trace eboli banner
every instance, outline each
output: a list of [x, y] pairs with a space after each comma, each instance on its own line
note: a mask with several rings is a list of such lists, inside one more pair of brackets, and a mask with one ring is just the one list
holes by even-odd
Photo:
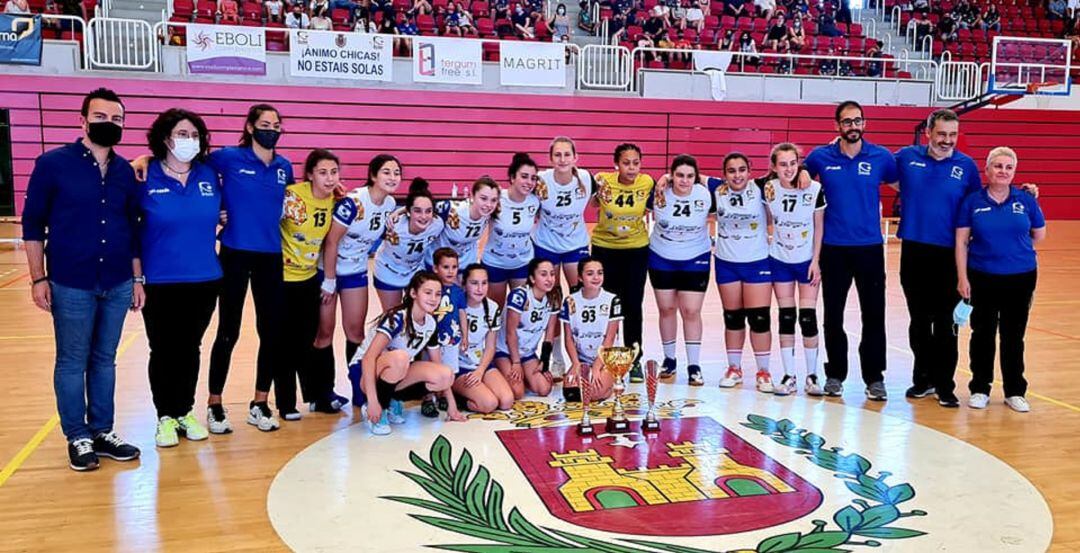
[[413, 36], [411, 39], [413, 43], [413, 82], [467, 84], [478, 85], [482, 84], [482, 41], [473, 39], [456, 39]]
[[43, 42], [41, 20], [40, 16], [35, 16], [0, 14], [0, 64], [41, 65]]
[[500, 81], [503, 86], [566, 87], [565, 46], [560, 44], [513, 41], [500, 42]]
[[188, 70], [191, 73], [204, 73], [255, 75], [266, 75], [266, 65], [265, 34], [262, 29], [235, 26], [191, 24], [187, 25], [187, 45], [186, 49]]
[[295, 76], [377, 81], [392, 81], [393, 37], [388, 35], [352, 33], [328, 31], [291, 30], [290, 35], [290, 75]]

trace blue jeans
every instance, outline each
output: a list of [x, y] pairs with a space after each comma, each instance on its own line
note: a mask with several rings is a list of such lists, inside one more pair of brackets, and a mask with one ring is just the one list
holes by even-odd
[[112, 430], [114, 417], [115, 357], [126, 314], [131, 305], [133, 284], [130, 280], [107, 290], [84, 290], [51, 283], [52, 307], [56, 345], [56, 361], [54, 371], [54, 387], [62, 430], [69, 441], [92, 437]]

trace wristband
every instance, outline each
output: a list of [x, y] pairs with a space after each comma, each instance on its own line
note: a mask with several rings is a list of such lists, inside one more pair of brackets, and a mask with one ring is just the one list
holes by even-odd
[[46, 282], [50, 279], [49, 278], [48, 276], [44, 276], [37, 279], [32, 280], [32, 285], [35, 285], [39, 283]]
[[146, 281], [146, 279], [144, 275], [139, 275], [141, 276], [137, 276], [133, 277], [133, 283], [136, 284], [145, 285]]
[[331, 294], [335, 293], [336, 289], [336, 278], [325, 278], [322, 282], [321, 286], [321, 290], [327, 294]]

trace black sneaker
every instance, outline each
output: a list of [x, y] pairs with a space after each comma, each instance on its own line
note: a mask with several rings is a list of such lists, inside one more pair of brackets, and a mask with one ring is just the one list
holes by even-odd
[[94, 452], [97, 456], [110, 458], [119, 461], [130, 461], [138, 458], [141, 452], [138, 448], [123, 441], [115, 433], [111, 432], [99, 434], [93, 441], [93, 446]]
[[631, 368], [629, 375], [629, 383], [640, 383], [644, 382], [644, 375], [642, 367], [640, 362], [635, 362]]
[[313, 402], [309, 404], [309, 411], [316, 413], [336, 414], [340, 412], [340, 406], [337, 406], [330, 398]]
[[429, 396], [424, 399], [421, 406], [421, 412], [423, 416], [430, 418], [434, 418], [438, 417], [439, 413], [435, 400]]
[[666, 381], [673, 379], [677, 373], [677, 360], [670, 358], [665, 358], [662, 363], [662, 368], [659, 375], [659, 379]]
[[937, 395], [939, 405], [948, 408], [959, 408], [959, 401], [956, 395], [951, 392], [938, 392]]
[[93, 439], [84, 438], [69, 442], [68, 449], [70, 468], [76, 471], [91, 471], [99, 468], [99, 460], [94, 451]]
[[913, 385], [906, 390], [905, 395], [907, 398], [916, 399], [923, 398], [936, 393], [936, 389], [932, 386], [921, 386]]
[[698, 365], [688, 365], [688, 384], [691, 386], [704, 386], [704, 381], [701, 369]]

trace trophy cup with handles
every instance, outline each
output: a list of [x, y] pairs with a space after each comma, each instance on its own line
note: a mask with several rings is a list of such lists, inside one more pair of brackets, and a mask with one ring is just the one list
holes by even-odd
[[614, 395], [614, 403], [612, 416], [608, 418], [606, 428], [607, 433], [625, 433], [630, 431], [630, 424], [622, 404], [621, 397], [625, 390], [625, 376], [631, 367], [640, 350], [639, 346], [636, 342], [632, 347], [601, 347], [599, 352], [604, 364], [603, 369], [612, 375], [614, 379], [613, 391]]
[[579, 383], [580, 396], [582, 407], [582, 415], [580, 423], [577, 426], [577, 434], [580, 436], [590, 436], [594, 435], [594, 431], [589, 413], [591, 394], [591, 370], [582, 365]]

